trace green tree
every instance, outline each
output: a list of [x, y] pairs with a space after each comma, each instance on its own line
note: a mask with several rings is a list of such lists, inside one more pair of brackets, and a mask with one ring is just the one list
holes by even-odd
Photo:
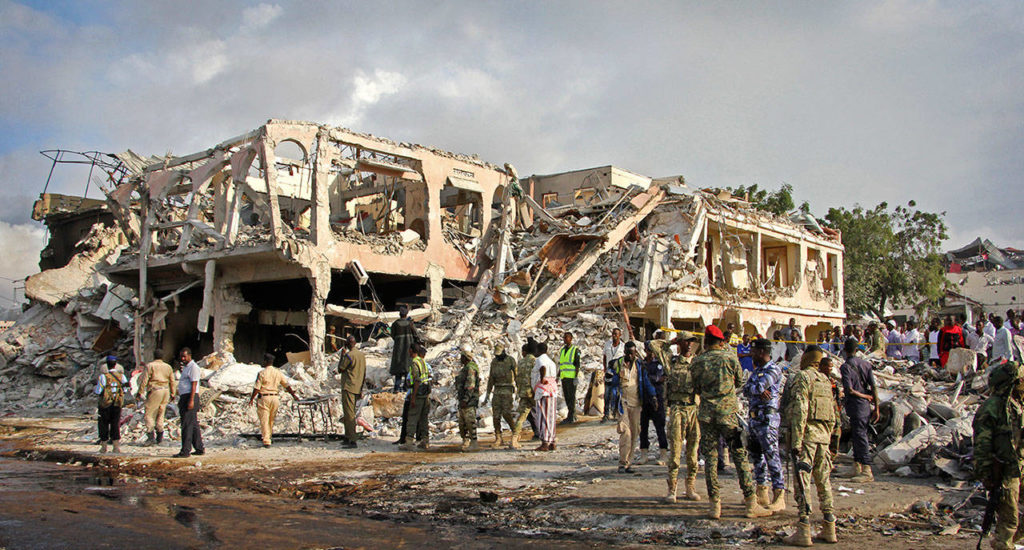
[[[793, 189], [790, 184], [783, 183], [779, 190], [771, 191], [761, 188], [756, 184], [735, 188], [726, 188], [736, 197], [746, 197], [754, 208], [782, 216], [794, 211], [795, 205], [792, 193]], [[805, 201], [801, 206], [801, 210], [808, 211], [810, 206]]]
[[869, 312], [880, 318], [884, 318], [886, 306], [897, 306], [921, 299], [933, 304], [941, 298], [946, 282], [940, 249], [941, 244], [948, 236], [944, 220], [945, 212], [936, 214], [915, 210], [915, 201], [910, 201], [906, 207], [898, 206], [891, 211], [885, 202], [869, 210], [857, 205], [852, 210], [831, 207], [825, 219], [826, 225], [842, 232], [842, 241], [845, 246], [844, 265], [845, 302], [848, 310], [858, 312]]

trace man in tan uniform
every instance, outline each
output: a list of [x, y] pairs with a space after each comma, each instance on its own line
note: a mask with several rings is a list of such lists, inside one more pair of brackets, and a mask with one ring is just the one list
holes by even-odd
[[356, 448], [356, 404], [361, 395], [365, 378], [366, 362], [364, 353], [357, 348], [355, 336], [349, 335], [345, 342], [345, 351], [339, 361], [338, 369], [340, 374], [343, 393], [342, 399], [343, 421], [345, 428], [345, 434], [347, 441], [343, 444], [343, 448]]
[[145, 365], [142, 376], [139, 381], [139, 389], [136, 396], [138, 400], [145, 399], [145, 423], [147, 438], [145, 445], [149, 446], [161, 443], [163, 439], [163, 431], [166, 408], [171, 398], [176, 397], [175, 382], [171, 365], [165, 362], [161, 352], [157, 352], [155, 359]]
[[280, 404], [279, 387], [282, 387], [291, 394], [293, 398], [298, 399], [295, 393], [291, 388], [282, 372], [274, 366], [274, 355], [266, 354], [264, 360], [265, 367], [258, 375], [249, 402], [251, 406], [258, 395], [257, 413], [260, 423], [263, 447], [270, 447], [272, 442], [272, 436], [274, 421]]

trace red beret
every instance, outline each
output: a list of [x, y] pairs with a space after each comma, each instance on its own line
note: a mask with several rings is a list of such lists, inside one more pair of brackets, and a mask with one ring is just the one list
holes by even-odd
[[712, 325], [708, 325], [705, 330], [705, 334], [709, 334], [714, 337], [724, 341], [725, 337], [723, 333], [719, 327]]

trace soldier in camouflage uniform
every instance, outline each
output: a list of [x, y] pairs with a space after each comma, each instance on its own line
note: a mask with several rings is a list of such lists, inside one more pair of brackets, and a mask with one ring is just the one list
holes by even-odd
[[668, 493], [665, 500], [669, 503], [676, 503], [677, 481], [681, 457], [685, 438], [686, 464], [686, 500], [699, 501], [700, 497], [696, 491], [696, 478], [698, 470], [698, 452], [700, 437], [700, 431], [697, 419], [697, 398], [691, 373], [691, 347], [696, 338], [692, 333], [684, 331], [679, 333], [675, 341], [680, 353], [670, 364], [666, 386], [666, 401], [668, 408], [668, 432], [669, 446], [668, 469]]
[[462, 367], [456, 377], [455, 381], [458, 403], [458, 421], [460, 434], [463, 441], [461, 450], [477, 450], [479, 447], [477, 439], [477, 410], [480, 394], [479, 370], [473, 358], [471, 349], [467, 343], [461, 350], [461, 359]]
[[522, 351], [523, 355], [518, 364], [515, 371], [516, 384], [519, 401], [515, 422], [511, 439], [510, 447], [514, 449], [520, 449], [519, 442], [524, 421], [529, 420], [532, 429], [535, 437], [539, 433], [532, 414], [532, 410], [535, 406], [534, 391], [531, 378], [534, 365], [536, 360], [534, 344], [532, 340], [523, 345]]
[[1024, 394], [1024, 370], [1017, 362], [1006, 362], [994, 368], [990, 375], [989, 386], [994, 391], [977, 411], [973, 424], [975, 473], [989, 491], [1002, 487], [1001, 497], [996, 509], [996, 519], [994, 531], [990, 544], [996, 550], [1013, 549], [1017, 540], [1024, 537], [1024, 532], [1018, 533], [1019, 500], [1022, 493], [1022, 465], [1024, 461], [1024, 447], [1021, 443], [1024, 429], [1024, 406], [1021, 401]]
[[749, 452], [753, 465], [759, 503], [773, 512], [785, 510], [785, 490], [782, 462], [780, 458], [779, 441], [780, 416], [779, 411], [782, 376], [782, 368], [770, 359], [772, 344], [768, 339], [758, 338], [751, 345], [752, 358], [754, 367], [743, 388], [743, 394], [748, 400], [750, 418], [749, 423]]
[[485, 401], [490, 400], [493, 394], [492, 409], [495, 438], [494, 448], [504, 445], [501, 424], [503, 418], [511, 430], [515, 429], [515, 417], [513, 413], [513, 404], [516, 387], [516, 362], [512, 357], [506, 354], [503, 345], [497, 344], [494, 350], [495, 354], [491, 364], [487, 388], [487, 397]]
[[746, 507], [745, 513], [747, 518], [764, 517], [772, 514], [758, 503], [739, 423], [739, 406], [737, 390], [742, 384], [742, 370], [736, 352], [729, 347], [721, 330], [717, 326], [710, 325], [705, 328], [705, 352], [696, 358], [691, 367], [696, 391], [700, 398], [698, 413], [701, 436], [701, 447], [705, 463], [705, 475], [710, 504], [709, 518], [720, 519], [721, 511], [717, 466], [719, 437], [724, 438], [735, 464]]
[[807, 348], [801, 358], [800, 371], [792, 374], [783, 399], [783, 411], [789, 429], [790, 455], [795, 464], [794, 492], [799, 516], [797, 531], [785, 539], [785, 543], [794, 546], [811, 546], [810, 522], [810, 496], [812, 478], [817, 490], [820, 508], [824, 518], [823, 529], [816, 538], [825, 542], [833, 543], [837, 542], [833, 509], [833, 498], [829, 476], [832, 468], [832, 457], [829, 446], [832, 435], [839, 429], [839, 423], [829, 377], [818, 370], [818, 364], [824, 355], [821, 349], [813, 345]]

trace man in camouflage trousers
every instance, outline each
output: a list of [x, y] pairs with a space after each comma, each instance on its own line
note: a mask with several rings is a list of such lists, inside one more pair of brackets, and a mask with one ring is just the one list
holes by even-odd
[[532, 414], [535, 404], [533, 387], [531, 377], [536, 360], [534, 344], [531, 339], [522, 348], [522, 357], [519, 361], [515, 371], [516, 387], [519, 400], [518, 411], [511, 438], [510, 447], [519, 450], [521, 433], [524, 421], [529, 420], [532, 429], [535, 436], [539, 433]]
[[696, 478], [699, 466], [698, 455], [700, 432], [697, 416], [698, 399], [695, 390], [691, 370], [691, 347], [697, 337], [691, 333], [683, 330], [675, 340], [680, 355], [671, 361], [666, 384], [666, 401], [668, 408], [668, 434], [669, 446], [668, 469], [668, 493], [665, 500], [669, 503], [676, 503], [677, 483], [681, 457], [685, 438], [686, 466], [686, 500], [699, 501], [700, 497], [696, 490]]
[[743, 387], [743, 394], [748, 400], [750, 417], [749, 424], [749, 452], [753, 465], [759, 504], [773, 512], [785, 510], [785, 489], [782, 462], [780, 458], [779, 443], [780, 414], [779, 409], [781, 395], [782, 369], [770, 359], [772, 344], [768, 339], [759, 338], [752, 343], [751, 356], [754, 368]]
[[514, 431], [515, 425], [515, 417], [513, 411], [513, 404], [515, 392], [516, 366], [515, 360], [506, 353], [503, 345], [497, 344], [494, 349], [494, 357], [491, 364], [485, 402], [491, 399], [493, 394], [492, 409], [495, 438], [494, 444], [495, 448], [502, 446], [504, 442], [500, 420], [504, 419], [509, 428]]
[[748, 518], [764, 517], [772, 514], [758, 503], [739, 423], [739, 406], [737, 390], [743, 383], [741, 366], [735, 351], [728, 346], [721, 329], [710, 324], [705, 330], [704, 342], [706, 351], [696, 358], [691, 368], [697, 394], [700, 398], [698, 413], [701, 436], [701, 447], [705, 463], [705, 474], [709, 500], [709, 518], [720, 519], [721, 507], [717, 470], [719, 437], [724, 438], [735, 464], [746, 507], [745, 514]]
[[989, 388], [993, 388], [993, 393], [982, 405], [977, 412], [973, 423], [975, 472], [991, 495], [993, 490], [1002, 489], [995, 517], [995, 528], [989, 545], [996, 550], [1013, 549], [1017, 541], [1024, 537], [1024, 532], [1018, 533], [1019, 500], [1022, 492], [1022, 465], [1024, 461], [1024, 446], [1021, 441], [1024, 424], [1024, 405], [1021, 400], [1024, 395], [1024, 369], [1016, 362], [1005, 362], [995, 367], [989, 377]]
[[810, 504], [812, 479], [817, 489], [819, 504], [824, 520], [821, 532], [816, 538], [824, 542], [833, 543], [837, 542], [835, 517], [833, 513], [833, 498], [829, 476], [832, 468], [832, 456], [829, 446], [832, 435], [840, 429], [830, 379], [816, 368], [824, 355], [821, 349], [814, 345], [807, 347], [801, 358], [800, 371], [792, 374], [783, 398], [783, 409], [790, 436], [790, 455], [795, 464], [794, 491], [799, 517], [796, 532], [784, 540], [786, 544], [794, 546], [812, 546], [810, 530]]
[[455, 380], [458, 403], [458, 421], [460, 434], [462, 438], [462, 450], [477, 450], [479, 447], [477, 439], [477, 410], [480, 393], [479, 369], [473, 358], [471, 347], [467, 344], [461, 348], [461, 360], [462, 366]]

